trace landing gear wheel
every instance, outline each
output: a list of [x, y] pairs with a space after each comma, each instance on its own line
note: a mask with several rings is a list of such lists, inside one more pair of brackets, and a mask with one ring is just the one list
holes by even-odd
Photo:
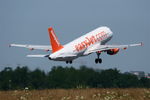
[[100, 57], [98, 60], [99, 63], [102, 63], [102, 59]]
[[97, 64], [98, 63], [98, 59], [95, 59], [95, 63]]
[[72, 64], [72, 61], [69, 61], [70, 64]]
[[70, 62], [66, 61], [66, 65], [67, 64]]
[[95, 63], [97, 64], [98, 63], [102, 63], [102, 59], [101, 58], [97, 59], [99, 58], [95, 59]]
[[66, 61], [66, 64], [70, 63], [71, 65], [72, 63], [72, 61]]

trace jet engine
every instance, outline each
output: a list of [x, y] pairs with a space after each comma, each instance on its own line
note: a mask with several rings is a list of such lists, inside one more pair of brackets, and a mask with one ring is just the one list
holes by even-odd
[[112, 55], [114, 55], [118, 53], [119, 52], [119, 48], [115, 48], [113, 49], [107, 50], [107, 54]]

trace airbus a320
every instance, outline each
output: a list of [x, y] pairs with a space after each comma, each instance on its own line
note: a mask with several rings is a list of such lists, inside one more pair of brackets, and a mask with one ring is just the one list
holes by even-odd
[[96, 53], [97, 54], [97, 58], [95, 59], [95, 63], [102, 63], [102, 59], [100, 58], [100, 54], [104, 52], [108, 54], [109, 55], [114, 55], [118, 53], [120, 49], [126, 50], [125, 49], [129, 48], [128, 47], [138, 46], [142, 46], [142, 43], [133, 44], [125, 45], [109, 45], [105, 44], [110, 40], [111, 40], [112, 36], [113, 36], [113, 32], [108, 27], [104, 26], [102, 26], [78, 38], [64, 45], [60, 44], [60, 43], [52, 27], [49, 27], [48, 30], [50, 40], [50, 44], [52, 45], [37, 45], [19, 44], [11, 44], [8, 46], [13, 47], [11, 46], [18, 47], [22, 47], [27, 48], [31, 50], [40, 49], [40, 50], [51, 51], [51, 54], [43, 54], [31, 55], [27, 55], [27, 57], [44, 57], [50, 59], [48, 60], [59, 61], [64, 61], [68, 64], [69, 63], [71, 64], [73, 61], [75, 59], [82, 56], [86, 56], [92, 53]]

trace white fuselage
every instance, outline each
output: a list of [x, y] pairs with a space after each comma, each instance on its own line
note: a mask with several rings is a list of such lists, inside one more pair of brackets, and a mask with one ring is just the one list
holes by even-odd
[[99, 46], [104, 44], [110, 40], [112, 38], [113, 34], [111, 30], [107, 27], [100, 27], [96, 29], [76, 39], [65, 45], [64, 46], [62, 49], [48, 56], [52, 59], [50, 60], [63, 61], [67, 61], [72, 60], [81, 56], [89, 55], [85, 53], [93, 47], [96, 48], [96, 46]]

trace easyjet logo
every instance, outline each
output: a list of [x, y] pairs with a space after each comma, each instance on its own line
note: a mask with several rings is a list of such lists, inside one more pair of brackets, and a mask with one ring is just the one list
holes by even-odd
[[51, 33], [54, 39], [58, 45], [59, 47], [60, 43], [58, 41], [57, 37], [55, 35], [53, 30], [51, 30]]
[[107, 33], [103, 31], [99, 33], [98, 34], [87, 37], [85, 37], [85, 40], [81, 42], [76, 45], [75, 46], [75, 50], [78, 51], [84, 50], [86, 48], [95, 43], [103, 40], [108, 37]]

